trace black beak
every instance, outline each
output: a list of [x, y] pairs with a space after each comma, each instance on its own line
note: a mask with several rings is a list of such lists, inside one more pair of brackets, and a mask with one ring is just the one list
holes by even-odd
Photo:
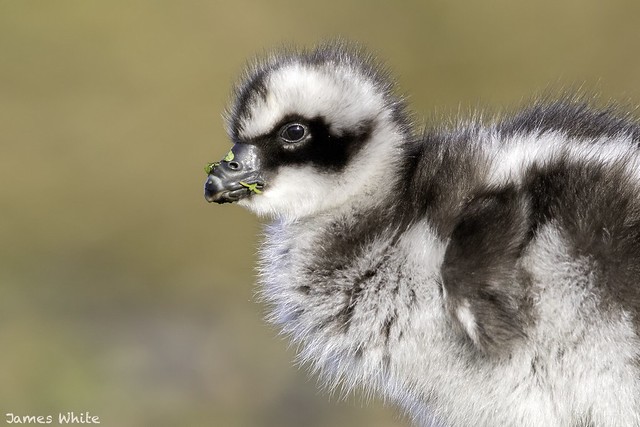
[[222, 161], [208, 164], [205, 169], [208, 175], [204, 188], [205, 199], [209, 202], [224, 203], [235, 202], [253, 194], [261, 194], [265, 184], [260, 174], [260, 165], [257, 147], [252, 145], [237, 143]]

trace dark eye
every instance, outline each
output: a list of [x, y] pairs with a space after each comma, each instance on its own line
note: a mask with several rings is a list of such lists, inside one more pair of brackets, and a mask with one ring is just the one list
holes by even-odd
[[307, 136], [307, 128], [301, 124], [296, 123], [290, 124], [284, 126], [280, 133], [281, 138], [290, 143], [299, 142]]

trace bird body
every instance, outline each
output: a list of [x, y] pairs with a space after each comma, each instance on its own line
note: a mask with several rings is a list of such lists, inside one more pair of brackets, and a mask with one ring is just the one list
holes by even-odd
[[[260, 250], [260, 292], [270, 308], [269, 319], [300, 345], [300, 359], [319, 373], [329, 386], [360, 387], [398, 403], [419, 425], [485, 426], [640, 426], [640, 125], [613, 110], [597, 110], [575, 99], [533, 105], [520, 113], [490, 124], [470, 122], [417, 134], [388, 77], [362, 51], [335, 43], [309, 51], [278, 54], [251, 68], [238, 88], [227, 121], [236, 161], [223, 161], [210, 173], [204, 190], [209, 201], [238, 203], [259, 214], [273, 217]], [[241, 181], [261, 190], [258, 194], [236, 184]]]

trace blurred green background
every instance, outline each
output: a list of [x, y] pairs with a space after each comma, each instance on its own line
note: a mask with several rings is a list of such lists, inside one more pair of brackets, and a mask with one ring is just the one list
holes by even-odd
[[220, 117], [232, 83], [248, 57], [284, 43], [310, 45], [322, 38], [341, 36], [364, 43], [393, 69], [418, 118], [428, 122], [479, 106], [494, 110], [511, 109], [548, 88], [576, 87], [633, 105], [640, 101], [640, 4], [637, 0], [529, 1], [328, 1], [307, 3], [296, 1], [60, 1], [0, 0], [0, 421], [6, 413], [40, 415], [68, 411], [91, 411], [107, 426], [406, 426], [409, 422], [381, 402], [356, 395], [345, 399], [319, 391], [315, 379], [293, 365], [294, 350], [262, 320], [264, 307], [255, 302], [254, 267], [260, 222], [237, 206], [209, 206], [202, 197], [205, 162], [219, 159], [229, 148]]

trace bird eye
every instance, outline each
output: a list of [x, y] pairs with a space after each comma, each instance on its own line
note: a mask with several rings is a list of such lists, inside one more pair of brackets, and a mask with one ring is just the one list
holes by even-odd
[[284, 127], [283, 128], [280, 133], [281, 138], [285, 140], [286, 142], [291, 143], [298, 142], [305, 138], [307, 134], [307, 129], [304, 125], [296, 123], [292, 123], [294, 124], [289, 124]]

